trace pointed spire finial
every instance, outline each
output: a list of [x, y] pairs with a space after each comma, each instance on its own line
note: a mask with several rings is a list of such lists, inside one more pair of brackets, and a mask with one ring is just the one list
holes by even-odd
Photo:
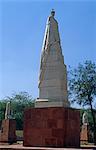
[[51, 16], [53, 16], [54, 18], [55, 14], [55, 10], [53, 8], [51, 11]]

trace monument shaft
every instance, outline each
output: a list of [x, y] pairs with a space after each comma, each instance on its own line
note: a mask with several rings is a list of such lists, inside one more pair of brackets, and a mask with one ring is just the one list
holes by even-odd
[[[41, 104], [46, 103], [48, 107], [54, 106], [69, 106], [68, 100], [67, 85], [67, 79], [66, 66], [64, 63], [64, 58], [63, 58], [61, 46], [59, 33], [58, 28], [58, 24], [54, 17], [54, 14], [52, 10], [51, 14], [52, 15], [48, 17], [45, 33], [42, 50], [41, 59], [40, 69], [39, 84], [39, 100], [35, 101], [38, 102], [44, 102]], [[52, 104], [48, 105], [50, 103]], [[45, 107], [45, 104], [44, 105]]]

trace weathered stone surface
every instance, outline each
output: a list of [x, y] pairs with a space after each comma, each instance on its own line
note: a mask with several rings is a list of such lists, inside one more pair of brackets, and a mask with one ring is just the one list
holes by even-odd
[[71, 108], [55, 107], [54, 108], [50, 107], [51, 108], [31, 108], [26, 110], [24, 114], [24, 146], [41, 146], [46, 147], [44, 146], [53, 147], [79, 147], [80, 145], [80, 115], [79, 111]]
[[61, 101], [57, 100], [59, 101], [55, 100], [43, 99], [39, 99], [38, 101], [38, 98], [35, 102], [35, 107], [39, 108], [46, 107], [64, 107], [62, 106], [67, 107], [68, 107], [68, 102], [66, 101]]
[[62, 53], [61, 45], [60, 40], [58, 28], [58, 24], [54, 17], [53, 13], [51, 11], [51, 16], [48, 17], [46, 28], [43, 45], [42, 49], [41, 60], [40, 68], [39, 85], [39, 99], [36, 100], [35, 107], [63, 107], [61, 106], [69, 107], [68, 97], [67, 88], [67, 79], [66, 66], [64, 63], [64, 59]]

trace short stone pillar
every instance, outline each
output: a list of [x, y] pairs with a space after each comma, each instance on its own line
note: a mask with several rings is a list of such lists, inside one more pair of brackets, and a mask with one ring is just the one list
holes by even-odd
[[0, 137], [0, 142], [5, 143], [11, 143], [9, 144], [16, 142], [16, 121], [13, 119], [4, 119], [2, 122], [1, 130]]
[[89, 140], [89, 128], [87, 124], [83, 125], [82, 124], [81, 134], [81, 138], [80, 139], [82, 143], [87, 143]]
[[88, 116], [87, 112], [84, 112], [82, 118], [82, 122], [81, 135], [80, 139], [82, 143], [87, 143], [89, 140], [89, 129]]

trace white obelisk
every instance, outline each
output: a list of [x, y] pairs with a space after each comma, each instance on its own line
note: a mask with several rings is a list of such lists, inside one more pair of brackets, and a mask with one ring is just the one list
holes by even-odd
[[67, 86], [67, 75], [66, 66], [64, 63], [64, 58], [62, 54], [62, 50], [60, 42], [60, 38], [58, 28], [58, 24], [54, 17], [55, 13], [54, 9], [53, 11], [52, 9], [51, 14], [48, 18], [46, 26], [45, 34], [43, 44], [41, 58], [40, 68], [39, 85], [38, 84], [39, 90], [39, 100], [38, 98], [35, 102], [35, 107], [69, 107], [68, 97]]

